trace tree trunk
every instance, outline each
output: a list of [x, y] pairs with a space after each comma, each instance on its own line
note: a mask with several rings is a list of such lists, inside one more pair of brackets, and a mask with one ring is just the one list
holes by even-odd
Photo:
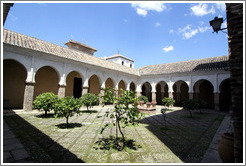
[[192, 114], [190, 109], [189, 112], [192, 119]]
[[66, 117], [66, 123], [67, 129], [69, 127], [68, 118], [70, 117]]
[[45, 110], [45, 117], [47, 117], [47, 112], [49, 111]]

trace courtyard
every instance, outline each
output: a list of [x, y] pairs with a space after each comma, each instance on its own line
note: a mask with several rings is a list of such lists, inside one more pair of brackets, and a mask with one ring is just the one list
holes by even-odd
[[[103, 107], [94, 107], [91, 112], [81, 108], [80, 115], [75, 115], [69, 119], [70, 125], [69, 129], [65, 127], [65, 119], [55, 119], [51, 111], [49, 117], [44, 118], [43, 113], [35, 110], [28, 112], [22, 111], [4, 110], [4, 114], [3, 118], [11, 130], [21, 142], [29, 155], [28, 159], [21, 162], [48, 163], [141, 163], [199, 163], [203, 158], [219, 126], [224, 118], [225, 114], [220, 112], [216, 112], [213, 110], [203, 110], [201, 114], [197, 111], [194, 111], [194, 117], [190, 118], [189, 113], [180, 107], [174, 107], [172, 111], [167, 111], [165, 121], [163, 114], [160, 112], [161, 106], [157, 106], [157, 111], [152, 114], [146, 114], [137, 126], [129, 126], [123, 129], [128, 141], [129, 146], [121, 151], [118, 151], [112, 148], [112, 141], [115, 136], [115, 127], [108, 128], [100, 135], [100, 130], [103, 124], [110, 120], [104, 116], [105, 112], [113, 109], [110, 105]], [[3, 150], [6, 152], [7, 143], [11, 144], [11, 137], [8, 142], [4, 143]], [[6, 137], [5, 133], [2, 137]]]

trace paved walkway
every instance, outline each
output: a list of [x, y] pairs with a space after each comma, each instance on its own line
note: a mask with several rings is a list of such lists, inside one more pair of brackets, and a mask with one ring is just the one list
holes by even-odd
[[205, 163], [222, 163], [222, 162], [219, 155], [218, 150], [218, 145], [220, 140], [223, 133], [227, 132], [231, 117], [228, 115], [226, 115], [220, 126], [217, 131], [207, 151], [204, 156], [203, 160], [200, 162]]
[[15, 136], [12, 131], [11, 132], [8, 126], [3, 119], [3, 163], [17, 163], [15, 162], [25, 163], [30, 162], [29, 158], [28, 158], [29, 156], [23, 145], [20, 142]]
[[[32, 162], [29, 157], [27, 152], [24, 147], [20, 142], [10, 130], [7, 124], [3, 120], [3, 162], [6, 163], [16, 163], [20, 162], [21, 163], [25, 163]], [[204, 163], [222, 163], [218, 154], [218, 144], [222, 134], [223, 133], [228, 129], [229, 121], [230, 123], [230, 117], [226, 115], [215, 135], [210, 145], [201, 162]], [[14, 110], [14, 112], [18, 112], [18, 114], [28, 114], [31, 112], [25, 112], [21, 110], [18, 111]], [[11, 112], [13, 113], [13, 109], [12, 111], [4, 110], [5, 115]], [[157, 110], [157, 113], [159, 113], [161, 108], [160, 105]], [[100, 109], [100, 107], [96, 108], [93, 109]], [[35, 113], [37, 111], [31, 111]], [[180, 109], [178, 108], [173, 108], [176, 109]]]

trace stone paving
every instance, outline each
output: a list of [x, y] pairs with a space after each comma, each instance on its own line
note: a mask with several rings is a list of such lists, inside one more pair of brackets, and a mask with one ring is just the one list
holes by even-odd
[[176, 111], [168, 112], [165, 121], [159, 107], [155, 114], [146, 116], [137, 127], [127, 127], [123, 129], [127, 138], [135, 141], [135, 149], [127, 149], [120, 152], [113, 149], [107, 150], [99, 147], [94, 143], [110, 136], [108, 135], [115, 135], [115, 128], [106, 129], [103, 135], [99, 134], [102, 125], [106, 122], [111, 120], [103, 116], [108, 108], [95, 107], [93, 113], [83, 113], [78, 116], [74, 116], [70, 118], [71, 128], [64, 128], [65, 119], [55, 119], [51, 116], [47, 118], [42, 117], [42, 113], [37, 111], [27, 112], [20, 112], [17, 114], [10, 110], [4, 114], [4, 119], [6, 123], [22, 144], [16, 145], [15, 151], [11, 151], [6, 145], [12, 142], [18, 142], [15, 137], [7, 135], [12, 132], [7, 127], [4, 131], [3, 137], [4, 143], [4, 162], [8, 163], [12, 162], [71, 163], [75, 162], [98, 163], [183, 163], [181, 162], [197, 163], [201, 161], [210, 143], [224, 116], [220, 114], [209, 111], [204, 111], [203, 114], [194, 113], [194, 118], [189, 118], [188, 112], [176, 108]]

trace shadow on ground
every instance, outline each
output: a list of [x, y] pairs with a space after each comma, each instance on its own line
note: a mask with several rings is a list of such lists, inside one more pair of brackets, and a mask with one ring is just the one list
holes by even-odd
[[169, 113], [165, 115], [165, 117], [161, 114], [154, 115], [146, 117], [140, 121], [142, 122], [140, 123], [147, 124], [146, 128], [150, 131], [155, 135], [177, 156], [184, 162], [191, 163], [199, 163], [202, 159], [220, 124], [224, 118], [224, 114], [215, 113], [211, 111], [206, 112], [204, 111], [201, 115], [198, 110], [198, 112], [193, 112], [193, 118], [190, 118], [189, 112], [184, 110], [174, 111]]
[[[95, 143], [95, 147], [94, 145], [93, 149], [98, 150], [98, 149], [102, 150], [106, 150], [108, 151], [112, 149], [117, 150], [118, 150], [119, 146], [118, 148], [119, 143], [121, 146], [123, 143], [123, 142], [122, 138], [118, 138], [118, 144], [116, 141], [116, 137], [114, 136], [110, 136], [106, 138], [101, 138], [96, 142]], [[126, 139], [128, 140], [125, 140], [125, 148], [122, 149], [127, 151], [128, 149], [132, 150], [136, 150], [143, 147], [141, 147], [141, 146], [137, 144], [135, 140], [130, 139]]]
[[70, 123], [67, 125], [66, 123], [63, 123], [56, 125], [58, 128], [63, 129], [69, 129], [79, 127], [83, 126], [82, 125], [81, 123]]
[[75, 155], [50, 138], [50, 137], [43, 133], [35, 127], [29, 123], [17, 114], [16, 114], [12, 111], [14, 114], [10, 116], [4, 116], [5, 121], [8, 125], [11, 130], [21, 142], [25, 147], [32, 161], [39, 163], [83, 163], [84, 161], [80, 159]]
[[54, 118], [54, 115], [56, 114], [52, 113], [48, 113], [47, 115], [43, 114], [35, 115], [35, 117], [40, 118]]
[[83, 110], [78, 112], [83, 113], [91, 113], [89, 114], [94, 113], [98, 113], [98, 111], [96, 110]]

